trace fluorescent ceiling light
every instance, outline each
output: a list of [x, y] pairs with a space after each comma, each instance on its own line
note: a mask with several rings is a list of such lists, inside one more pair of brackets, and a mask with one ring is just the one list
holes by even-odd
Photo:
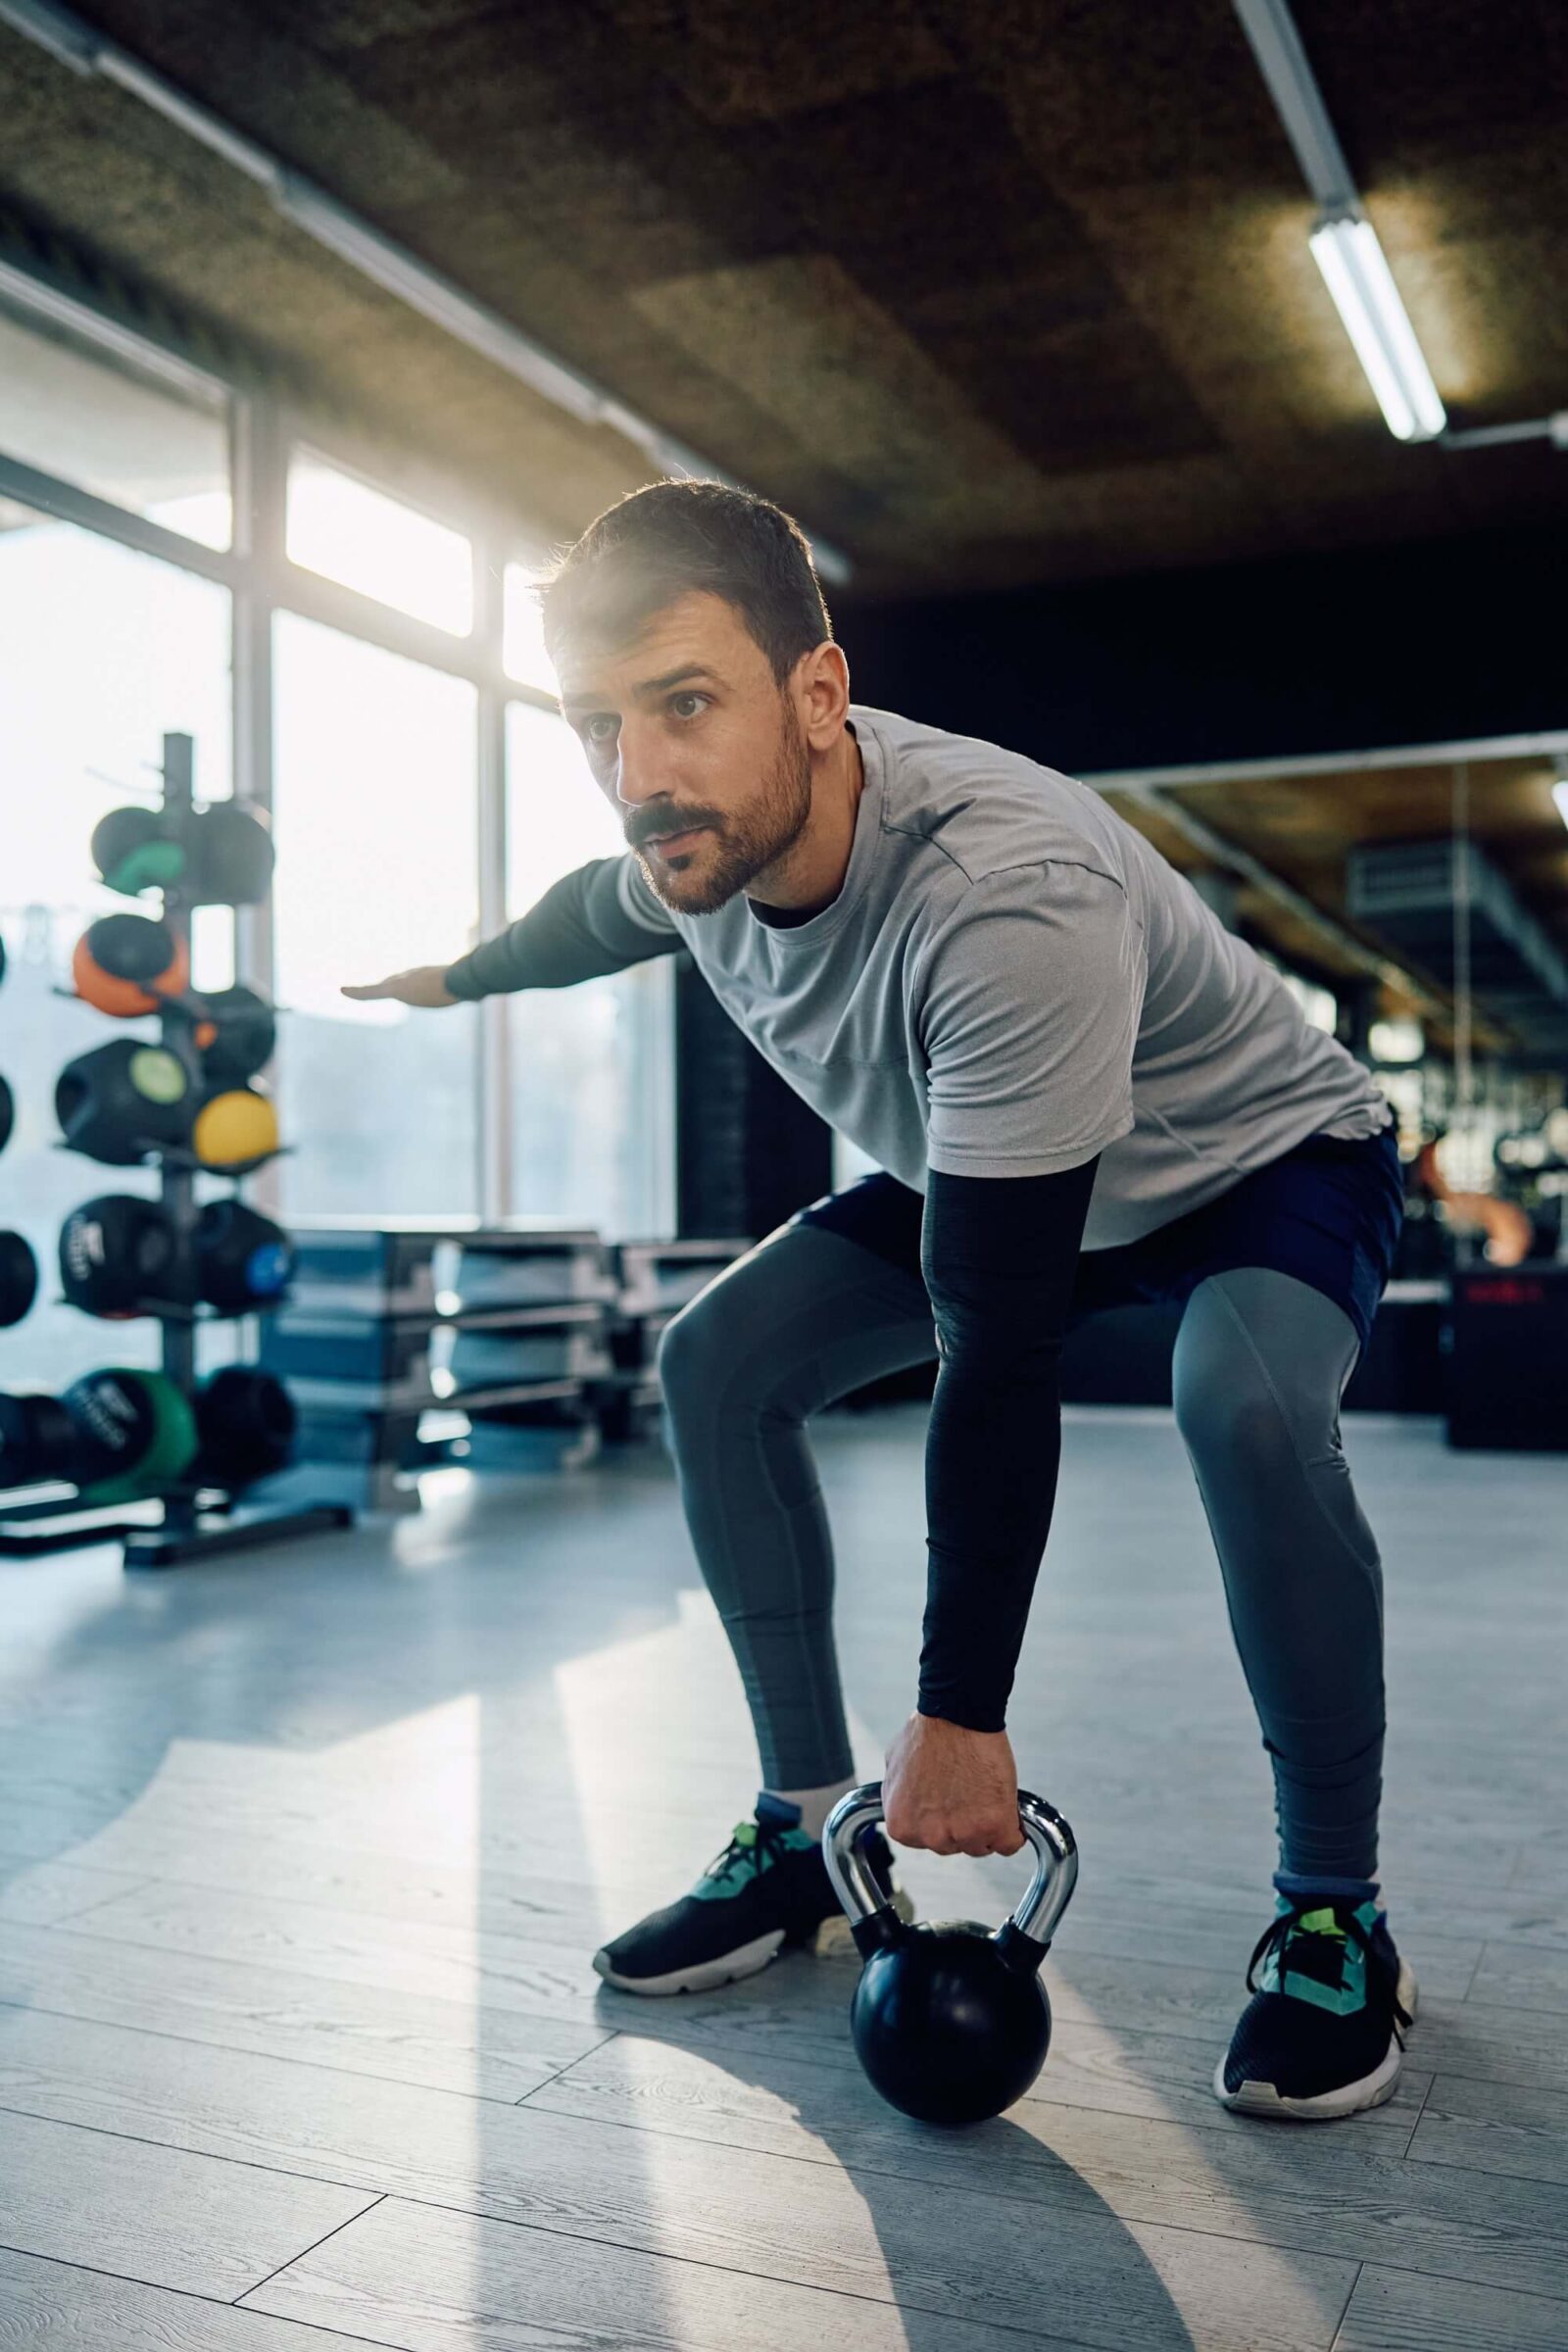
[[1446, 428], [1446, 413], [1372, 225], [1366, 219], [1343, 217], [1322, 220], [1309, 239], [1312, 253], [1392, 432], [1403, 442], [1433, 439]]

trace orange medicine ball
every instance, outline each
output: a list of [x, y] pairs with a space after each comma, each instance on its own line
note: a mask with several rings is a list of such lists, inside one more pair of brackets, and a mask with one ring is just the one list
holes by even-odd
[[114, 1017], [132, 1018], [159, 1010], [163, 998], [183, 992], [189, 980], [189, 950], [164, 923], [136, 915], [113, 915], [92, 924], [77, 943], [73, 956], [73, 980], [78, 997]]

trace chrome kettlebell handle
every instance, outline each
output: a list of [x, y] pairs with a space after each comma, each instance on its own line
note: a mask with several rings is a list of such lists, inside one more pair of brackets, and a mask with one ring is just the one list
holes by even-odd
[[[1045, 1950], [1074, 1890], [1078, 1867], [1077, 1844], [1069, 1825], [1050, 1804], [1027, 1790], [1018, 1790], [1019, 1823], [1035, 1854], [1035, 1877], [1006, 1924]], [[853, 1926], [858, 1927], [881, 1911], [892, 1912], [858, 1846], [863, 1829], [884, 1819], [881, 1782], [859, 1786], [840, 1800], [828, 1818], [823, 1831], [823, 1856], [830, 1881]]]

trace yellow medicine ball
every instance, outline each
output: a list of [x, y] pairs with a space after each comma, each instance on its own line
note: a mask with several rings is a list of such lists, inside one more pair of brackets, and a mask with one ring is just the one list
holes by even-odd
[[277, 1151], [279, 1140], [277, 1116], [273, 1102], [252, 1088], [226, 1090], [210, 1098], [196, 1116], [192, 1145], [202, 1165], [223, 1169], [241, 1168], [260, 1162]]

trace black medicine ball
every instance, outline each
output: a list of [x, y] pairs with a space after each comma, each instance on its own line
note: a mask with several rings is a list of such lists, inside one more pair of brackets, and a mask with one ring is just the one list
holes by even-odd
[[196, 1226], [197, 1285], [199, 1297], [224, 1314], [246, 1313], [275, 1303], [291, 1278], [296, 1257], [288, 1235], [272, 1221], [236, 1200], [223, 1200], [203, 1205]]
[[219, 802], [197, 812], [192, 822], [188, 886], [196, 904], [257, 905], [268, 895], [276, 855], [267, 821], [259, 811], [231, 803]]
[[151, 1149], [188, 1141], [193, 1105], [188, 1076], [177, 1057], [164, 1049], [122, 1038], [75, 1058], [62, 1073], [56, 1085], [56, 1111], [67, 1144], [106, 1165], [139, 1164]]
[[[272, 1009], [257, 992], [240, 984], [208, 996], [205, 1000], [206, 1012], [216, 1033], [202, 1048], [203, 1072], [210, 1089], [242, 1087], [270, 1061], [276, 1043], [276, 1023]], [[198, 1044], [206, 1037], [206, 1021], [198, 1026]]]
[[38, 1286], [38, 1267], [33, 1251], [25, 1237], [14, 1231], [0, 1232], [0, 1327], [9, 1327], [21, 1321], [30, 1309], [35, 1299]]
[[159, 1203], [130, 1196], [101, 1196], [82, 1204], [69, 1216], [60, 1235], [59, 1255], [62, 1280], [67, 1300], [86, 1312], [101, 1316], [130, 1316], [151, 1311], [172, 1298], [176, 1277], [177, 1236], [173, 1220]]

